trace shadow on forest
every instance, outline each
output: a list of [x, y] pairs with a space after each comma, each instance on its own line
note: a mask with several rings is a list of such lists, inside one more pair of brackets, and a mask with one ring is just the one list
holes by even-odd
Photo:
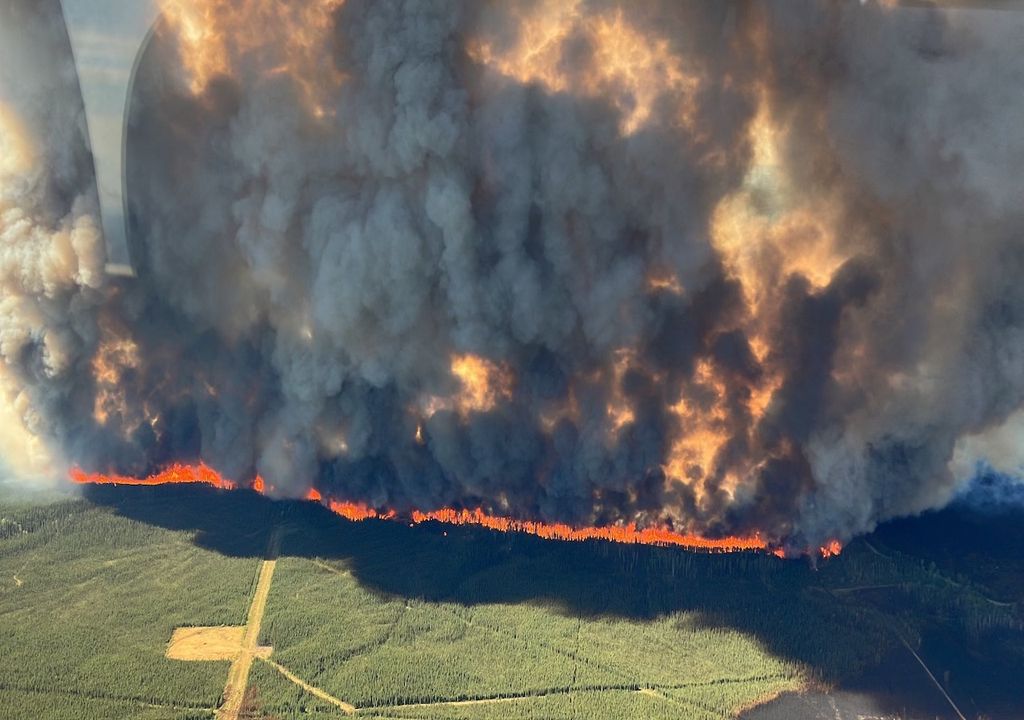
[[[120, 515], [163, 528], [195, 532], [195, 544], [232, 557], [262, 557], [267, 551], [270, 527], [281, 526], [280, 556], [344, 561], [362, 586], [377, 593], [472, 605], [484, 603], [544, 603], [566, 614], [595, 618], [609, 616], [644, 621], [679, 611], [692, 611], [705, 626], [735, 629], [756, 638], [773, 655], [798, 661], [822, 679], [853, 691], [854, 712], [943, 718], [956, 716], [897, 638], [910, 608], [894, 608], [890, 597], [884, 610], [846, 595], [841, 599], [829, 591], [830, 578], [843, 578], [842, 563], [869, 562], [874, 553], [855, 545], [820, 572], [807, 561], [784, 561], [763, 553], [705, 554], [667, 548], [613, 544], [601, 541], [577, 543], [548, 541], [526, 535], [428, 523], [415, 526], [393, 521], [349, 522], [314, 502], [277, 502], [248, 491], [225, 492], [202, 486], [123, 487], [91, 486], [83, 489], [87, 501], [112, 508]], [[931, 620], [921, 619], [922, 654], [934, 645], [936, 657], [957, 681], [949, 689], [964, 698], [963, 705], [991, 718], [1018, 717], [1024, 705], [1014, 694], [1024, 667], [1021, 638], [968, 638]], [[790, 718], [815, 717], [816, 709], [780, 708]]]

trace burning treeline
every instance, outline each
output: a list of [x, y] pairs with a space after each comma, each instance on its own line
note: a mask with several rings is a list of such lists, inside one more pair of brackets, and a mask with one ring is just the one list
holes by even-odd
[[[723, 537], [709, 538], [698, 535], [688, 535], [657, 527], [639, 528], [634, 524], [599, 527], [573, 527], [566, 524], [513, 519], [492, 515], [481, 508], [467, 509], [442, 508], [425, 512], [414, 509], [402, 518], [393, 510], [382, 511], [359, 502], [325, 499], [319, 490], [311, 487], [304, 499], [324, 505], [337, 515], [354, 522], [369, 520], [409, 520], [413, 525], [430, 522], [452, 525], [475, 525], [501, 532], [526, 533], [547, 539], [573, 542], [599, 540], [628, 544], [640, 544], [683, 547], [688, 549], [715, 552], [770, 551], [780, 557], [786, 557], [785, 548], [772, 546], [758, 535], [747, 537]], [[208, 485], [223, 491], [240, 489], [237, 483], [221, 476], [217, 471], [203, 463], [195, 465], [174, 464], [153, 475], [142, 478], [103, 473], [88, 473], [78, 468], [71, 468], [70, 479], [80, 485], [155, 486], [183, 484], [188, 485]], [[834, 539], [817, 550], [822, 557], [828, 558], [841, 552], [842, 544]], [[248, 488], [262, 495], [275, 492], [258, 474]]]
[[[1024, 72], [1015, 40], [1023, 27], [1015, 15], [898, 9], [871, 2], [368, 1], [173, 0], [138, 61], [126, 125], [126, 184], [133, 279], [101, 279], [102, 244], [67, 239], [69, 193], [54, 190], [61, 158], [84, 147], [81, 134], [37, 133], [39, 105], [20, 102], [27, 78], [2, 70], [3, 216], [2, 369], [8, 432], [52, 463], [81, 466], [84, 478], [144, 477], [204, 461], [217, 477], [259, 479], [281, 496], [320, 497], [367, 512], [595, 533], [740, 540], [785, 550], [830, 547], [884, 520], [946, 503], [959, 480], [949, 466], [965, 440], [1002, 425], [1024, 402], [1024, 296], [1018, 168], [1024, 157], [1020, 100], [1005, 93]], [[81, 111], [72, 92], [52, 96], [45, 118]], [[47, 3], [16, 2], [8, 13], [45, 15]], [[92, 197], [91, 173], [79, 174], [77, 192]]]

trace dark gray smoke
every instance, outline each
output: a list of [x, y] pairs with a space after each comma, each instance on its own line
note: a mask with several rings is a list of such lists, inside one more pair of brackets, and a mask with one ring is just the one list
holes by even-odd
[[[475, 506], [518, 517], [591, 524], [634, 521], [711, 534], [753, 533], [799, 547], [866, 531], [882, 520], [945, 504], [960, 480], [949, 467], [958, 442], [1000, 425], [1024, 403], [1024, 205], [1016, 175], [1024, 164], [1021, 23], [1016, 14], [894, 9], [857, 2], [496, 2], [350, 0], [327, 12], [314, 46], [293, 39], [318, 16], [278, 3], [284, 29], [224, 43], [214, 32], [202, 40], [217, 58], [204, 65], [166, 19], [139, 61], [128, 120], [127, 188], [131, 254], [138, 280], [113, 287], [93, 314], [101, 337], [73, 403], [31, 405], [46, 422], [32, 430], [88, 468], [145, 474], [171, 461], [203, 459], [233, 478], [262, 474], [283, 495], [302, 495], [313, 483], [328, 495], [400, 509]], [[239, 18], [262, 3], [232, 5]]]

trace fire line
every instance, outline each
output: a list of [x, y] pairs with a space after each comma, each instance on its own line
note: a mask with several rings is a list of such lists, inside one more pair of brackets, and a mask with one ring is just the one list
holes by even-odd
[[[491, 514], [480, 508], [472, 509], [443, 508], [430, 511], [414, 510], [403, 516], [394, 510], [380, 510], [361, 503], [325, 498], [319, 490], [311, 488], [304, 499], [322, 504], [336, 514], [352, 522], [372, 520], [406, 520], [415, 525], [432, 522], [450, 525], [473, 525], [500, 532], [530, 534], [547, 540], [577, 542], [599, 540], [623, 544], [636, 544], [682, 548], [707, 552], [768, 552], [779, 557], [787, 557], [786, 550], [769, 542], [759, 535], [710, 538], [699, 535], [681, 533], [665, 528], [649, 527], [641, 528], [636, 525], [576, 527], [566, 524], [515, 519]], [[82, 485], [154, 486], [176, 484], [205, 484], [219, 489], [234, 490], [242, 487], [204, 463], [194, 465], [174, 464], [155, 474], [142, 478], [113, 474], [90, 473], [74, 467], [70, 472], [72, 482]], [[841, 553], [842, 543], [833, 539], [816, 551], [825, 559]], [[274, 488], [258, 474], [247, 487], [263, 496]]]

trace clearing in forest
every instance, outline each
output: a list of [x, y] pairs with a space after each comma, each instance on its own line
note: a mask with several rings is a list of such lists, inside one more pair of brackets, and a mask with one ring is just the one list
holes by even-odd
[[221, 627], [179, 627], [174, 630], [166, 651], [166, 658], [185, 661], [214, 661], [235, 659], [241, 650], [243, 637], [245, 630], [245, 626], [223, 626]]

